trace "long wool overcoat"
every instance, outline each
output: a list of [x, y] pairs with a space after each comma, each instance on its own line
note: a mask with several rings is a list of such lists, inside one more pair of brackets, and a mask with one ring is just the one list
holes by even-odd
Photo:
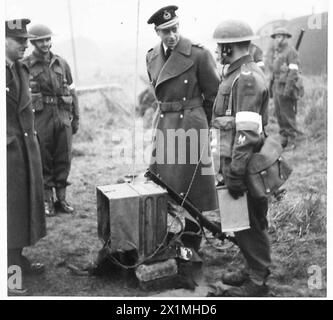
[[40, 152], [37, 136], [34, 126], [34, 116], [31, 104], [31, 97], [29, 89], [29, 71], [22, 63], [16, 62], [17, 77], [14, 77], [8, 66], [6, 66], [6, 87], [7, 153], [7, 239], [8, 249], [21, 248], [31, 245], [35, 243], [46, 234], [43, 194], [43, 187], [42, 168]]
[[[209, 51], [200, 45], [196, 44], [181, 36], [179, 42], [166, 61], [162, 44], [158, 44], [155, 48], [148, 51], [146, 59], [148, 74], [155, 93], [158, 106], [153, 124], [155, 131], [153, 145], [153, 155], [150, 169], [159, 174], [163, 180], [179, 193], [187, 194], [188, 198], [202, 211], [213, 210], [217, 208], [217, 200], [208, 134], [208, 123], [211, 117], [212, 108], [219, 84], [219, 77], [215, 67], [215, 63]], [[181, 136], [180, 140], [175, 138], [176, 134]]]

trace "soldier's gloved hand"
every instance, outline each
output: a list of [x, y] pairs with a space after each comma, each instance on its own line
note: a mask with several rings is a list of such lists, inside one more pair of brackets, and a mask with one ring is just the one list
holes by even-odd
[[226, 175], [225, 179], [225, 183], [227, 187], [229, 194], [235, 199], [237, 199], [242, 196], [247, 189], [246, 182], [245, 184], [245, 179], [243, 176], [239, 176], [230, 170], [229, 170]]
[[77, 118], [73, 118], [71, 125], [72, 127], [72, 133], [75, 134], [78, 132], [79, 126], [79, 119]]
[[228, 191], [231, 196], [236, 200], [244, 195], [244, 191], [240, 190], [230, 189], [228, 187]]

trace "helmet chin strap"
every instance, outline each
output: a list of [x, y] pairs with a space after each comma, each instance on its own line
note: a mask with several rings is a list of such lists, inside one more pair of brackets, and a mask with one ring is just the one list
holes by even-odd
[[226, 58], [226, 55], [222, 54], [221, 57], [221, 64], [223, 65], [227, 65], [228, 63], [226, 60], [227, 56]]
[[233, 52], [233, 50], [231, 44], [227, 43], [225, 44], [221, 44], [221, 61], [222, 65], [229, 64], [230, 62], [231, 61], [226, 61], [228, 57], [229, 58], [230, 58]]

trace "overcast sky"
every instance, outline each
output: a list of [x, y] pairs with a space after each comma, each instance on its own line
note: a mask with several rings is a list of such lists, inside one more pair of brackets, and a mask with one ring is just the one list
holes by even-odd
[[[173, 4], [180, 6], [177, 13], [181, 19], [181, 29], [183, 34], [197, 41], [210, 37], [219, 22], [226, 19], [239, 19], [247, 21], [255, 30], [267, 22], [277, 19], [284, 18], [288, 19], [303, 15], [307, 15], [313, 12], [318, 13], [328, 10], [328, 0], [300, 0], [296, 1], [286, 0], [269, 1], [255, 0], [248, 1], [234, 0], [230, 1], [220, 0], [206, 0], [202, 1], [180, 0], [169, 1], [163, 0], [140, 0], [139, 21], [139, 38], [145, 42], [150, 41], [156, 41], [156, 36], [151, 26], [146, 23], [151, 14], [162, 6]], [[82, 36], [93, 39], [101, 43], [106, 42], [111, 43], [115, 41], [132, 41], [136, 39], [137, 26], [138, 0], [71, 0], [72, 12], [75, 36]], [[49, 25], [57, 36], [58, 41], [68, 38], [70, 34], [68, 10], [68, 0], [28, 0], [6, 0], [6, 18], [11, 19], [22, 17], [29, 17], [33, 23], [43, 23]]]

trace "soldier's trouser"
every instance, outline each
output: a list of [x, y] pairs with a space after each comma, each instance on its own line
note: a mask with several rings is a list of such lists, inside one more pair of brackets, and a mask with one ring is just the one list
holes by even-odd
[[235, 232], [235, 236], [239, 247], [246, 261], [248, 271], [251, 277], [257, 280], [262, 280], [264, 281], [269, 274], [269, 266], [271, 265], [270, 244], [267, 229], [268, 225], [267, 218], [268, 203], [267, 199], [261, 200], [254, 199], [248, 195], [248, 205], [250, 225], [251, 229], [244, 230], [239, 232]]
[[295, 138], [298, 131], [297, 128], [296, 121], [295, 104], [295, 100], [277, 93], [278, 92], [274, 92], [273, 96], [274, 100], [275, 111], [280, 129], [280, 134], [281, 136], [293, 139]]
[[39, 137], [43, 168], [44, 186], [45, 189], [49, 189], [53, 187], [58, 188], [65, 188], [67, 185], [67, 179], [70, 171], [71, 161], [72, 134], [71, 121], [71, 117], [68, 111], [60, 109], [56, 106], [46, 105], [42, 111], [35, 113], [35, 127]]

